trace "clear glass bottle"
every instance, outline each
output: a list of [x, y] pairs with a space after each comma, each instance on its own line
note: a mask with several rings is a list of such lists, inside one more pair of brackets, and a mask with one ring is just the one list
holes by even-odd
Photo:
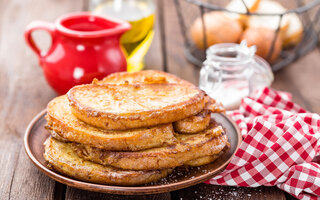
[[91, 0], [89, 6], [90, 11], [94, 14], [103, 16], [121, 19], [127, 21], [131, 24], [131, 29], [122, 36], [120, 41], [127, 59], [127, 67], [129, 72], [140, 71], [144, 66], [144, 58], [151, 44], [154, 34], [155, 6], [154, 0]]
[[256, 47], [248, 47], [245, 41], [240, 44], [227, 43], [214, 45], [208, 48], [206, 52], [206, 59], [200, 72], [199, 87], [203, 90], [210, 96], [223, 104], [227, 110], [232, 110], [238, 108], [242, 98], [251, 94], [257, 90], [266, 86], [270, 86], [274, 78], [269, 64], [265, 60], [260, 57], [255, 55]]

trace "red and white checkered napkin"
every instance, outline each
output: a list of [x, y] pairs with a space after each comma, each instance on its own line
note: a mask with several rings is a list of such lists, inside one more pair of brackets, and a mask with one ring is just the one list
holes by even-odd
[[265, 88], [252, 97], [247, 97], [243, 99], [239, 110], [228, 113], [239, 126], [244, 139], [239, 149], [231, 161], [223, 172], [205, 183], [234, 186], [255, 187], [263, 185], [266, 186], [271, 186], [275, 185], [281, 189], [300, 199], [320, 199], [320, 156], [318, 156], [320, 152], [320, 117], [318, 114], [310, 113], [291, 101], [291, 95], [284, 92], [280, 92]]

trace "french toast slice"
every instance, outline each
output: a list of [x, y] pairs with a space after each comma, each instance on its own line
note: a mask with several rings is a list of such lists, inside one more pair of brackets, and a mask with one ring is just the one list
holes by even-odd
[[210, 156], [206, 156], [202, 157], [192, 160], [185, 162], [184, 165], [187, 166], [196, 167], [208, 164], [213, 162], [219, 158], [219, 154], [217, 154]]
[[[134, 84], [143, 83], [147, 84], [162, 83], [174, 83], [188, 85], [192, 85], [191, 83], [179, 78], [174, 75], [160, 71], [154, 70], [144, 70], [146, 71], [135, 72], [131, 73], [125, 72], [114, 73], [106, 77], [102, 81], [94, 80], [93, 82], [100, 85], [105, 84]], [[173, 124], [176, 131], [180, 133], [190, 133], [190, 134], [202, 131], [203, 130], [208, 127], [210, 120], [210, 112], [224, 112], [223, 106], [219, 104], [213, 99], [208, 96], [207, 97], [206, 109], [195, 115], [178, 121]]]
[[208, 127], [210, 122], [211, 116], [211, 112], [208, 111], [208, 110], [204, 110], [199, 113], [195, 115], [189, 117], [178, 121], [173, 123], [174, 130], [180, 133], [185, 134], [193, 134], [202, 131]]
[[185, 80], [181, 79], [176, 76], [175, 75], [160, 71], [154, 70], [143, 70], [145, 71], [134, 72], [128, 73], [130, 72], [120, 72], [114, 73], [110, 75], [99, 81], [95, 79], [93, 83], [101, 85], [104, 84], [139, 84], [143, 83], [147, 84], [162, 83], [175, 83], [179, 84], [192, 85], [191, 83]]
[[104, 166], [85, 160], [74, 153], [71, 148], [71, 144], [62, 142], [55, 139], [50, 136], [44, 143], [45, 147], [45, 151], [44, 156], [45, 160], [48, 161], [50, 167], [59, 172], [73, 178], [89, 182], [104, 184], [129, 186], [132, 185], [139, 185], [144, 184], [155, 181], [165, 177], [172, 172], [172, 169], [155, 170], [143, 171], [127, 171], [121, 170], [108, 166]]
[[56, 137], [58, 136], [68, 141], [91, 145], [95, 147], [116, 151], [136, 151], [161, 146], [165, 144], [169, 144], [175, 141], [174, 132], [172, 124], [166, 124], [148, 128], [144, 128], [122, 131], [109, 131], [97, 128], [89, 125], [76, 118], [71, 112], [67, 97], [64, 95], [54, 99], [47, 105], [47, 125], [46, 127], [51, 134]]
[[[119, 84], [117, 85], [126, 84], [140, 84], [145, 83], [143, 84], [165, 83], [173, 83], [177, 84], [190, 85], [194, 86], [193, 84], [176, 76], [172, 74], [161, 71], [153, 70], [143, 70], [145, 71], [133, 72], [120, 72], [114, 73], [110, 75], [99, 81], [99, 80], [95, 79], [92, 83], [100, 85], [109, 84]], [[206, 96], [206, 109], [210, 110], [212, 112], [225, 112], [225, 109], [222, 104], [217, 102], [212, 98], [208, 96]]]
[[177, 135], [178, 140], [175, 144], [162, 147], [149, 149], [137, 152], [118, 152], [108, 151], [80, 144], [72, 143], [73, 150], [81, 157], [88, 160], [104, 165], [112, 166], [128, 170], [147, 170], [171, 168], [184, 165], [188, 161], [203, 157], [217, 154], [225, 147], [228, 142], [228, 137], [224, 134], [221, 126], [214, 127], [210, 127], [206, 130], [198, 134], [192, 135], [189, 134], [185, 135]]
[[184, 163], [185, 167], [186, 166], [196, 167], [208, 164], [213, 162], [223, 155], [224, 154], [230, 149], [230, 144], [228, 141], [227, 143], [223, 150], [221, 151], [217, 154], [212, 155], [208, 156], [206, 156], [191, 160]]
[[165, 83], [161, 84], [143, 84], [121, 85], [99, 85], [95, 84], [75, 86], [67, 93], [72, 113], [81, 120], [91, 125], [108, 130], [124, 130], [136, 128], [147, 127], [174, 122], [199, 113], [205, 107], [205, 93], [196, 87], [191, 85]]
[[223, 112], [225, 111], [222, 105], [218, 103], [213, 99], [208, 96], [206, 96], [206, 102], [205, 107], [201, 112], [197, 114], [184, 119], [182, 119], [173, 123], [174, 129], [176, 131], [180, 133], [187, 134], [193, 134], [202, 131], [208, 127], [210, 122], [211, 117], [211, 113], [218, 113]]

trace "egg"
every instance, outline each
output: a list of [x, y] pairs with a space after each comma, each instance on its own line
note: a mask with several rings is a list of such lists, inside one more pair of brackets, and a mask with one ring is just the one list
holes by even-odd
[[273, 63], [276, 61], [280, 54], [282, 49], [282, 42], [281, 37], [278, 33], [275, 44], [271, 54], [270, 59], [268, 59], [270, 48], [271, 50], [273, 40], [276, 33], [275, 30], [267, 28], [259, 27], [255, 27], [257, 28], [249, 28], [245, 30], [242, 36], [241, 40], [246, 40], [248, 46], [252, 46], [255, 45], [257, 49], [256, 54], [267, 60], [271, 63]]
[[242, 27], [238, 20], [236, 20], [226, 15], [225, 13], [221, 12], [214, 11], [214, 12], [205, 13], [203, 17], [204, 17], [205, 28], [206, 36], [206, 45], [204, 45], [204, 38], [202, 22], [202, 18], [198, 17], [194, 22], [191, 27], [190, 34], [192, 39], [198, 48], [203, 49], [212, 45], [219, 43], [235, 43], [239, 42], [239, 40], [243, 31]]

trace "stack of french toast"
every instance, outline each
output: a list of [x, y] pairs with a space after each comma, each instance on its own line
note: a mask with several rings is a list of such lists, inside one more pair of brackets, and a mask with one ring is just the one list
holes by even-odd
[[131, 73], [123, 72], [112, 74], [101, 80], [94, 80], [91, 84], [75, 86], [65, 95], [57, 97], [48, 104], [46, 117], [47, 123], [46, 128], [51, 135], [44, 144], [45, 148], [44, 158], [48, 161], [48, 165], [55, 170], [68, 176], [84, 181], [112, 185], [138, 185], [153, 182], [163, 178], [170, 174], [177, 167], [201, 166], [212, 162], [219, 157], [229, 144], [227, 136], [224, 131], [211, 117], [211, 112], [223, 112], [223, 108], [194, 85], [171, 74], [152, 70]]

